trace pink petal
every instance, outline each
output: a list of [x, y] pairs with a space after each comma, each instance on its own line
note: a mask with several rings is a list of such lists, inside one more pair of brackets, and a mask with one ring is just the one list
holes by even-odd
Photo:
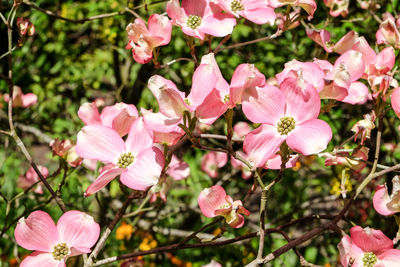
[[181, 160], [180, 160], [174, 155], [173, 155], [170, 162], [168, 169], [166, 172], [169, 176], [170, 176], [175, 180], [181, 180], [187, 178], [190, 174], [190, 170], [189, 165], [185, 162]]
[[244, 150], [248, 155], [248, 160], [256, 167], [262, 167], [266, 162], [277, 150], [286, 138], [286, 136], [281, 136], [275, 127], [267, 124], [263, 124], [258, 128], [249, 133], [245, 138], [243, 146]]
[[184, 100], [185, 98], [185, 94], [177, 89], [175, 84], [171, 81], [164, 78], [158, 75], [155, 75], [150, 78], [148, 82], [148, 86], [151, 91], [157, 100], [161, 113], [168, 117], [174, 118], [178, 117], [182, 117], [184, 111], [188, 109], [187, 105]]
[[364, 254], [364, 251], [356, 245], [355, 245], [350, 237], [351, 236], [345, 235], [342, 239], [340, 243], [339, 242], [338, 247], [340, 254], [340, 260], [343, 267], [347, 267], [351, 259], [355, 260], [352, 266], [353, 267], [362, 267], [363, 265], [362, 259]]
[[276, 15], [273, 9], [269, 7], [264, 3], [261, 1], [253, 1], [258, 4], [259, 2], [258, 7], [254, 7], [251, 9], [245, 9], [243, 13], [243, 17], [257, 24], [263, 24], [268, 23], [273, 26], [276, 18]]
[[266, 123], [270, 124], [275, 125], [284, 114], [285, 103], [285, 99], [284, 94], [277, 87], [266, 85], [262, 87], [254, 87], [250, 88], [243, 94], [242, 107], [243, 111], [248, 119], [255, 123]]
[[252, 64], [240, 64], [235, 70], [232, 77], [231, 84], [231, 90], [230, 88], [231, 94], [231, 101], [235, 104], [240, 104], [242, 101], [242, 97], [243, 93], [246, 89], [251, 88], [257, 86], [261, 87], [265, 85], [265, 76], [259, 72], [257, 68]]
[[358, 37], [358, 34], [352, 30], [345, 35], [334, 45], [333, 50], [335, 52], [339, 54], [342, 54], [351, 49], [355, 43]]
[[[273, 169], [278, 170], [281, 168], [282, 162], [281, 156], [279, 154], [275, 154], [267, 161], [264, 167], [266, 169]], [[290, 155], [289, 161], [286, 163], [285, 168], [291, 168], [295, 166], [299, 158], [299, 156], [297, 155], [292, 155], [291, 157]]]
[[77, 138], [76, 153], [83, 158], [98, 160], [107, 163], [116, 163], [120, 154], [125, 153], [125, 146], [124, 142], [118, 133], [112, 129], [108, 127], [99, 125], [89, 125], [82, 128], [82, 130], [78, 133]]
[[78, 111], [78, 115], [79, 117], [86, 125], [101, 124], [101, 121], [99, 113], [95, 102], [91, 102], [93, 103], [85, 103], [81, 105]]
[[344, 70], [348, 72], [350, 76], [350, 81], [353, 82], [359, 79], [363, 74], [365, 69], [365, 65], [364, 60], [362, 53], [359, 52], [355, 50], [349, 50], [339, 57], [336, 61], [334, 65], [334, 69], [340, 68], [344, 68]]
[[126, 170], [122, 168], [111, 168], [113, 169], [106, 170], [101, 173], [91, 185], [87, 188], [85, 193], [85, 197], [87, 197], [97, 192], [103, 188], [109, 183], [116, 177], [121, 174]]
[[375, 51], [371, 48], [366, 39], [362, 36], [363, 37], [358, 37], [356, 42], [351, 49], [354, 50], [359, 51], [363, 56], [365, 62], [365, 66], [367, 67], [371, 64], [373, 64], [376, 60], [376, 55]]
[[363, 229], [359, 226], [353, 226], [350, 230], [352, 241], [359, 247], [364, 251], [372, 252], [375, 254], [379, 254], [383, 252], [388, 249], [393, 249], [393, 244], [392, 240], [382, 233], [382, 231], [373, 229], [368, 227]]
[[392, 92], [391, 97], [391, 104], [393, 109], [399, 118], [400, 116], [400, 87], [398, 87]]
[[232, 15], [223, 13], [218, 13], [220, 14], [215, 14], [206, 18], [203, 18], [202, 24], [198, 27], [199, 31], [209, 34], [213, 36], [222, 37], [232, 33], [233, 29], [233, 28], [236, 24], [236, 20]]
[[400, 258], [400, 250], [396, 249], [390, 249], [386, 251], [379, 255], [378, 256], [379, 259], [381, 264], [383, 264], [384, 267], [397, 267], [399, 266]]
[[157, 45], [165, 45], [169, 43], [171, 38], [172, 24], [170, 20], [166, 16], [157, 14], [154, 14], [149, 17], [148, 24], [149, 31], [152, 35], [161, 37], [164, 39]]
[[216, 121], [219, 117], [225, 113], [228, 108], [228, 105], [221, 101], [221, 98], [218, 91], [216, 90], [212, 90], [212, 91], [206, 98], [202, 104], [196, 108], [196, 116], [199, 120], [200, 122], [205, 124], [210, 125]]
[[285, 116], [293, 117], [296, 121], [296, 123], [301, 123], [305, 121], [310, 119], [314, 119], [318, 117], [320, 110], [320, 98], [315, 88], [309, 83], [303, 80], [302, 76], [298, 76], [298, 78], [292, 77], [286, 79], [281, 85], [281, 89], [285, 95], [286, 103], [286, 109]]
[[75, 211], [69, 211], [63, 214], [60, 218], [57, 224], [57, 228], [59, 232], [60, 236], [60, 241], [66, 243], [70, 247], [81, 247], [89, 249], [96, 243], [99, 237], [100, 233], [100, 226], [95, 222], [93, 218], [85, 213], [79, 211], [73, 210]]
[[153, 142], [153, 137], [145, 126], [143, 122], [143, 119], [144, 118], [140, 117], [134, 121], [131, 126], [130, 129], [125, 145], [126, 145], [126, 151], [128, 152], [132, 152], [132, 153], [135, 157], [142, 151], [152, 146]]
[[325, 51], [329, 53], [332, 52], [332, 48], [329, 47], [328, 49], [327, 44], [330, 40], [331, 39], [330, 32], [327, 31], [323, 29], [321, 30], [310, 29], [312, 28], [308, 29], [306, 29], [306, 33], [308, 37], [318, 44], [323, 47]]
[[198, 198], [198, 202], [200, 209], [204, 216], [209, 217], [214, 217], [216, 216], [214, 212], [222, 206], [226, 204], [227, 204], [225, 191], [221, 186], [217, 185], [216, 185], [209, 188], [203, 189], [200, 194]]
[[143, 120], [146, 128], [153, 131], [156, 131], [164, 133], [169, 133], [174, 132], [180, 123], [182, 123], [182, 117], [168, 117], [161, 113], [154, 113], [143, 108], [142, 107], [141, 112], [143, 116]]
[[206, 0], [182, 0], [182, 8], [188, 16], [189, 15], [196, 15], [202, 17], [205, 15], [205, 12], [209, 12], [209, 9], [208, 4]]
[[151, 186], [157, 184], [162, 170], [164, 166], [164, 155], [158, 148], [154, 147], [150, 147], [140, 153], [135, 159], [133, 163], [129, 166], [127, 171], [122, 174], [120, 179], [122, 183], [130, 188], [137, 190], [145, 190]]
[[387, 72], [393, 68], [395, 61], [395, 55], [393, 47], [388, 47], [384, 49], [377, 55], [375, 64], [371, 64], [370, 67], [370, 75], [378, 75], [387, 73]]
[[177, 127], [176, 130], [169, 133], [157, 132], [153, 132], [153, 136], [154, 140], [155, 143], [164, 144], [170, 146], [171, 146], [177, 143], [185, 133], [181, 128]]
[[293, 131], [289, 133], [286, 141], [289, 147], [295, 151], [304, 155], [316, 154], [324, 150], [327, 146], [332, 137], [332, 132], [330, 126], [325, 122], [321, 120], [317, 119], [313, 119], [305, 122], [299, 125], [296, 125], [296, 127]]
[[203, 103], [205, 99], [211, 92], [214, 89], [218, 79], [215, 68], [210, 64], [201, 64], [195, 71], [193, 75], [192, 82], [192, 86], [190, 94], [188, 96], [191, 105], [197, 107]]
[[102, 111], [100, 117], [103, 125], [107, 126], [114, 129], [116, 131], [122, 136], [126, 135], [129, 131], [130, 127], [133, 122], [138, 116], [138, 112], [135, 106], [130, 104], [130, 105], [123, 103], [118, 103], [111, 106], [105, 107]]
[[65, 260], [59, 261], [55, 260], [52, 254], [50, 253], [45, 253], [37, 251], [32, 253], [28, 256], [21, 262], [20, 267], [33, 267], [37, 266], [44, 267], [65, 267], [66, 265], [64, 261]]
[[[329, 81], [329, 83], [325, 85], [325, 86], [322, 91], [319, 92], [319, 95], [321, 99], [334, 99], [339, 101], [343, 101], [348, 95], [349, 94], [348, 90], [344, 87], [338, 86], [335, 82], [331, 81]], [[346, 84], [346, 86], [350, 86], [350, 88], [352, 84], [350, 83], [351, 84]]]
[[37, 97], [36, 95], [32, 93], [29, 93], [21, 96], [22, 104], [23, 107], [28, 107], [37, 103]]
[[204, 156], [201, 163], [201, 169], [205, 172], [212, 178], [216, 178], [218, 175], [218, 168], [221, 168], [226, 165], [228, 157], [226, 153], [223, 152], [209, 151]]
[[388, 209], [387, 205], [390, 201], [390, 196], [389, 198], [388, 192], [385, 186], [384, 185], [380, 185], [376, 187], [376, 191], [373, 198], [373, 205], [375, 209], [379, 214], [384, 215], [386, 216], [395, 214], [395, 212]]
[[30, 250], [37, 250], [45, 252], [51, 252], [53, 248], [57, 243], [59, 239], [59, 235], [56, 227], [54, 222], [50, 216], [46, 212], [40, 211], [34, 211], [26, 218], [21, 218], [18, 222], [14, 234], [17, 243], [24, 248]]
[[348, 90], [348, 94], [342, 101], [346, 103], [355, 104], [362, 104], [366, 103], [369, 97], [369, 92], [367, 86], [360, 82], [352, 82]]

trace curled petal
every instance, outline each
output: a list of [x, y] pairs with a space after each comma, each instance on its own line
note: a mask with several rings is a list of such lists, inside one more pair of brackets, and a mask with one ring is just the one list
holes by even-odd
[[224, 189], [220, 186], [216, 185], [209, 188], [203, 189], [200, 194], [198, 198], [198, 202], [200, 209], [204, 216], [209, 217], [215, 217], [215, 211], [220, 208], [227, 204], [226, 197], [226, 193]]
[[91, 102], [93, 103], [85, 103], [81, 105], [78, 111], [78, 115], [81, 120], [87, 125], [97, 124], [101, 124], [101, 121], [99, 113], [95, 102]]
[[45, 252], [51, 252], [53, 248], [57, 243], [59, 239], [59, 235], [56, 227], [53, 220], [46, 212], [40, 211], [34, 211], [26, 218], [21, 218], [18, 222], [14, 234], [16, 240], [19, 245], [26, 249], [31, 250], [37, 250]]
[[95, 222], [93, 218], [85, 213], [76, 210], [74, 211], [69, 211], [63, 214], [60, 218], [57, 224], [57, 228], [59, 232], [60, 236], [60, 241], [66, 242], [69, 247], [81, 247], [89, 249], [96, 243], [99, 237], [100, 231], [99, 225]]
[[211, 92], [214, 89], [218, 79], [215, 68], [212, 64], [201, 64], [195, 71], [193, 75], [192, 82], [192, 87], [191, 92], [188, 97], [190, 102], [193, 106], [197, 107], [203, 103], [205, 99]]
[[378, 187], [377, 185], [376, 191], [373, 198], [373, 205], [375, 209], [379, 214], [384, 215], [386, 216], [395, 214], [395, 211], [389, 210], [387, 206], [387, 205], [390, 201], [390, 198], [387, 191], [386, 187], [383, 185], [379, 185]]
[[91, 185], [87, 188], [85, 193], [85, 197], [87, 197], [97, 192], [103, 188], [109, 183], [116, 177], [121, 174], [126, 169], [120, 168], [114, 168], [107, 170], [103, 171]]
[[125, 143], [127, 152], [132, 152], [132, 153], [135, 157], [142, 151], [152, 146], [153, 142], [153, 138], [151, 134], [148, 129], [145, 128], [142, 117], [140, 117], [134, 121], [131, 126], [129, 132], [128, 136]]
[[373, 229], [368, 227], [363, 229], [359, 226], [355, 226], [350, 229], [352, 241], [359, 247], [364, 251], [372, 252], [375, 254], [379, 254], [389, 249], [393, 249], [393, 241], [386, 236], [382, 231]]
[[126, 135], [129, 131], [130, 127], [132, 123], [138, 116], [138, 111], [134, 105], [130, 105], [123, 103], [118, 103], [114, 105], [106, 107], [102, 110], [100, 117], [103, 125], [107, 126], [114, 129], [116, 131], [122, 136]]

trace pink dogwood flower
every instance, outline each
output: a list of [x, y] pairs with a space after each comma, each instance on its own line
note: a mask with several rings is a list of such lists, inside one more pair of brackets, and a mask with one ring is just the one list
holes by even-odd
[[20, 35], [23, 36], [27, 34], [30, 36], [33, 36], [35, 33], [35, 28], [31, 21], [29, 19], [25, 19], [25, 18], [20, 17], [18, 18], [17, 19], [16, 24], [18, 28]]
[[400, 261], [400, 250], [394, 249], [393, 246], [393, 241], [380, 231], [368, 227], [363, 229], [359, 226], [355, 226], [350, 229], [350, 236], [344, 236], [338, 246], [340, 254], [340, 260], [343, 267], [353, 266], [354, 267], [372, 267], [374, 266], [391, 267], [397, 266]]
[[[13, 107], [22, 107], [26, 108], [33, 105], [37, 103], [37, 97], [35, 94], [31, 93], [23, 94], [21, 87], [17, 86], [14, 86], [13, 89]], [[9, 94], [4, 94], [4, 100], [8, 103], [10, 98]]]
[[25, 267], [39, 266], [44, 267], [65, 267], [68, 257], [89, 253], [91, 247], [95, 244], [99, 237], [100, 231], [100, 227], [91, 216], [79, 211], [68, 211], [61, 216], [56, 225], [50, 216], [46, 212], [40, 211], [34, 211], [26, 218], [21, 218], [18, 222], [14, 234], [16, 240], [19, 245], [28, 250], [36, 250], [23, 260], [20, 266]]
[[130, 23], [126, 28], [128, 35], [130, 41], [126, 47], [128, 49], [132, 49], [132, 55], [135, 61], [141, 64], [144, 64], [150, 61], [153, 57], [152, 53], [154, 48], [161, 46], [166, 45], [170, 42], [172, 29], [172, 24], [170, 20], [165, 15], [154, 14], [149, 17], [148, 24], [148, 28], [143, 20], [139, 18], [136, 19], [134, 23]]
[[116, 131], [108, 127], [100, 125], [90, 125], [86, 126], [78, 133], [76, 151], [78, 155], [84, 158], [96, 160], [109, 164], [94, 182], [86, 190], [85, 196], [89, 196], [103, 188], [117, 176], [121, 175], [120, 179], [122, 183], [130, 188], [137, 190], [144, 190], [158, 183], [158, 180], [164, 165], [164, 157], [162, 152], [158, 148], [153, 146], [153, 139], [150, 132], [144, 126], [142, 118], [138, 118], [133, 123], [131, 127], [127, 138], [125, 142]]
[[[17, 182], [17, 186], [23, 189], [27, 189], [35, 183], [39, 181], [40, 181], [40, 179], [38, 175], [33, 168], [32, 166], [24, 175], [19, 176], [19, 178]], [[37, 167], [42, 174], [44, 178], [48, 178], [49, 172], [47, 168], [43, 166], [38, 165]], [[43, 194], [42, 185], [43, 184], [39, 183], [35, 186], [34, 192], [39, 194]]]
[[379, 185], [375, 188], [376, 191], [373, 198], [373, 205], [375, 209], [379, 214], [387, 216], [400, 212], [400, 180], [398, 176], [394, 176], [392, 180], [392, 192], [390, 196], [387, 188], [386, 183], [383, 185]]
[[236, 24], [236, 20], [232, 15], [221, 12], [221, 8], [208, 0], [182, 0], [182, 6], [180, 6], [179, 0], [170, 0], [167, 5], [167, 11], [168, 15], [173, 21], [177, 25], [181, 27], [183, 32], [187, 35], [195, 37], [200, 39], [204, 39], [206, 33], [213, 36], [222, 37], [232, 33], [233, 28]]
[[183, 117], [185, 112], [194, 113], [200, 122], [210, 125], [228, 109], [232, 105], [230, 100], [229, 85], [222, 76], [214, 57], [214, 54], [210, 53], [202, 57], [200, 66], [195, 70], [192, 80], [192, 88], [190, 93], [186, 98], [184, 92], [179, 91], [173, 82], [157, 75], [153, 76], [149, 79], [148, 86], [156, 98], [159, 105], [160, 111], [156, 113], [143, 109], [141, 111], [143, 115], [146, 127], [156, 132], [170, 133], [177, 132], [178, 125], [183, 122]]
[[79, 108], [78, 113], [79, 118], [87, 125], [101, 125], [109, 127], [113, 129], [117, 132], [122, 136], [126, 135], [129, 131], [130, 127], [134, 120], [138, 118], [138, 112], [135, 106], [131, 104], [119, 103], [115, 104], [111, 106], [104, 107], [100, 115], [95, 101], [91, 103], [85, 103]]
[[323, 47], [325, 51], [329, 53], [334, 52], [338, 52], [336, 53], [342, 54], [348, 50], [350, 50], [356, 41], [358, 35], [356, 32], [352, 31], [349, 32], [345, 35], [335, 44], [331, 41], [331, 37], [330, 32], [327, 31], [323, 29], [319, 30], [313, 29], [306, 29], [306, 34], [307, 32], [308, 37], [318, 44]]
[[233, 138], [242, 139], [252, 130], [250, 126], [247, 122], [239, 121], [241, 122], [236, 123], [233, 127]]
[[53, 140], [52, 140], [49, 145], [51, 146], [53, 152], [53, 156], [56, 155], [64, 159], [70, 166], [74, 167], [79, 166], [82, 162], [82, 158], [77, 155], [75, 150], [76, 146], [76, 145], [75, 141], [72, 141], [68, 139], [66, 140], [61, 140], [57, 138]]
[[212, 178], [217, 178], [218, 176], [218, 169], [221, 168], [226, 165], [228, 158], [227, 154], [223, 152], [209, 151], [203, 157], [201, 164], [201, 169], [205, 172]]
[[214, 0], [223, 10], [232, 15], [238, 18], [241, 16], [257, 24], [263, 24], [268, 23], [273, 26], [276, 16], [274, 9], [267, 5], [266, 1], [252, 0]]
[[305, 82], [300, 75], [297, 79], [293, 77], [289, 77], [280, 85], [281, 89], [273, 86], [255, 87], [253, 91], [242, 105], [243, 111], [249, 120], [255, 123], [261, 123], [262, 125], [248, 134], [244, 141], [244, 150], [249, 156], [250, 162], [256, 167], [262, 167], [266, 162], [270, 158], [277, 152], [281, 144], [286, 141], [287, 145], [295, 151], [304, 155], [308, 155], [318, 153], [325, 149], [332, 136], [332, 131], [328, 124], [321, 120], [317, 119], [320, 111], [320, 99], [316, 90], [312, 85]]
[[225, 191], [221, 186], [216, 185], [209, 188], [202, 190], [198, 198], [198, 202], [200, 209], [204, 216], [209, 217], [222, 216], [226, 219], [226, 223], [235, 228], [239, 228], [243, 226], [244, 222], [244, 218], [242, 214], [249, 216], [250, 212], [244, 208], [240, 200], [233, 201], [231, 197], [227, 195]]
[[190, 174], [190, 170], [189, 165], [185, 162], [179, 159], [174, 155], [173, 155], [167, 169], [166, 173], [170, 176], [175, 180], [179, 180], [186, 179]]
[[388, 44], [398, 49], [400, 49], [400, 31], [399, 33], [400, 25], [400, 20], [396, 21], [394, 17], [389, 13], [385, 13], [383, 16], [383, 22], [380, 24], [379, 29], [376, 33], [376, 37], [378, 45], [379, 44]]
[[355, 142], [360, 134], [361, 144], [362, 146], [367, 138], [368, 139], [369, 139], [371, 135], [371, 131], [375, 128], [375, 124], [374, 123], [376, 119], [376, 116], [374, 111], [371, 112], [371, 113], [363, 115], [364, 119], [359, 121], [354, 125], [353, 126], [351, 130], [355, 133], [355, 137], [354, 140]]
[[330, 8], [330, 15], [334, 17], [336, 17], [340, 15], [343, 17], [346, 17], [349, 11], [348, 12], [349, 4], [349, 0], [324, 0], [325, 5]]

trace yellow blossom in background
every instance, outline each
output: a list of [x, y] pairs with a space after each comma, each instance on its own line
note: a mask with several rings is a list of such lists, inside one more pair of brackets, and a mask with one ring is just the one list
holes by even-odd
[[[332, 194], [338, 196], [342, 193], [341, 183], [339, 179], [335, 178], [331, 180], [331, 187], [330, 194]], [[352, 185], [350, 181], [349, 177], [346, 177], [345, 184], [345, 188], [346, 192], [351, 192], [352, 190]]]
[[154, 239], [152, 235], [148, 234], [143, 238], [143, 240], [139, 246], [139, 249], [142, 251], [146, 251], [155, 248], [157, 245], [157, 241], [155, 240]]
[[220, 228], [216, 228], [213, 232], [214, 237], [215, 236], [219, 236], [217, 235], [221, 234], [221, 229]]
[[120, 227], [117, 228], [116, 233], [116, 239], [118, 240], [122, 240], [126, 239], [128, 240], [130, 239], [132, 234], [134, 230], [132, 226], [124, 222], [122, 222]]

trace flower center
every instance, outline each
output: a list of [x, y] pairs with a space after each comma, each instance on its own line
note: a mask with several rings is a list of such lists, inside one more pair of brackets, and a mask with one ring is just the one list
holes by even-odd
[[201, 24], [202, 19], [201, 18], [201, 17], [194, 15], [189, 15], [188, 19], [187, 20], [187, 26], [194, 30], [194, 29], [198, 28]]
[[371, 252], [366, 252], [368, 253], [364, 253], [364, 255], [362, 259], [363, 263], [363, 267], [374, 267], [375, 263], [377, 262], [377, 258], [375, 254]]
[[55, 246], [54, 246], [52, 254], [54, 259], [58, 261], [61, 261], [64, 257], [68, 255], [70, 251], [69, 248], [66, 243], [60, 243]]
[[234, 12], [236, 12], [244, 10], [244, 7], [240, 0], [235, 0], [231, 2], [231, 10]]
[[229, 95], [225, 95], [224, 98], [224, 102], [225, 104], [229, 102], [230, 100], [230, 96]]
[[127, 153], [121, 154], [118, 160], [117, 164], [119, 168], [126, 168], [134, 161], [134, 157], [131, 152], [129, 152]]
[[284, 118], [280, 118], [280, 120], [277, 124], [277, 129], [279, 134], [280, 133], [282, 135], [286, 135], [293, 130], [294, 130], [296, 122], [295, 121], [293, 117], [282, 117]]

